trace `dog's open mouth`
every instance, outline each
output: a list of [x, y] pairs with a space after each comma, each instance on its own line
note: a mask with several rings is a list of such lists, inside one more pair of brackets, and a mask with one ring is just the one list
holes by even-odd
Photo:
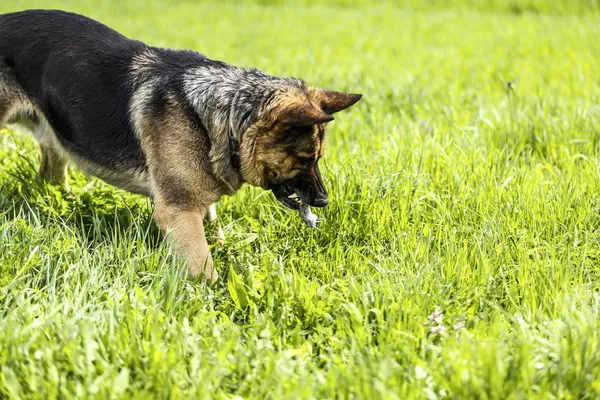
[[283, 205], [291, 209], [298, 211], [301, 218], [304, 222], [306, 224], [310, 227], [316, 228], [318, 220], [317, 216], [311, 212], [310, 207], [306, 203], [302, 201], [298, 193], [295, 192], [287, 196], [278, 199]]
[[299, 209], [303, 205], [314, 207], [325, 207], [328, 203], [327, 193], [320, 182], [315, 183], [311, 182], [293, 182], [290, 184], [286, 182], [279, 184], [275, 184], [270, 187], [276, 199], [286, 207], [295, 210]]
[[272, 190], [277, 200], [287, 208], [298, 211], [301, 218], [308, 226], [315, 228], [319, 220], [316, 215], [311, 212], [309, 202], [302, 194], [303, 193], [297, 191], [294, 187], [286, 185], [280, 185], [272, 188]]
[[280, 197], [276, 195], [278, 194], [275, 195], [278, 201], [286, 207], [295, 210], [299, 209], [302, 204], [304, 204], [304, 203], [301, 199], [298, 193], [293, 192], [293, 193], [286, 196], [282, 196]]
[[295, 210], [299, 209], [301, 205], [306, 203], [306, 201], [303, 201], [303, 196], [299, 193], [292, 187], [287, 185], [279, 185], [272, 188], [273, 193], [277, 200], [287, 208]]

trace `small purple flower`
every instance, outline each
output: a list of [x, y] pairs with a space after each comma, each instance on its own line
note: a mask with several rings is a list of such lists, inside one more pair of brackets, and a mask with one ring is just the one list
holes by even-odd
[[443, 317], [444, 314], [440, 312], [440, 311], [436, 309], [428, 318], [431, 321], [433, 321], [441, 325]]
[[430, 327], [430, 331], [435, 334], [444, 334], [446, 331], [446, 327], [443, 325], [436, 325], [438, 326], [434, 326]]

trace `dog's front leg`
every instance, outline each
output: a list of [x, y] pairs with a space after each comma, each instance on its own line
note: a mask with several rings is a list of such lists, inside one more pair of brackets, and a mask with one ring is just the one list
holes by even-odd
[[201, 277], [203, 282], [209, 281], [212, 285], [218, 278], [218, 273], [214, 268], [213, 263], [205, 235], [203, 224], [203, 219], [206, 213], [206, 209], [195, 210], [191, 211], [182, 209], [179, 207], [158, 201], [155, 206], [155, 219], [162, 231], [166, 233], [168, 238], [174, 246], [176, 251], [186, 262], [189, 274], [195, 278]]

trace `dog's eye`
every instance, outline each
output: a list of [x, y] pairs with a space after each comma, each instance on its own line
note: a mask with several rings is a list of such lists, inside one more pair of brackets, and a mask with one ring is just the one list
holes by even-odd
[[314, 161], [315, 160], [311, 157], [298, 157], [298, 161], [303, 165], [312, 165], [312, 164]]

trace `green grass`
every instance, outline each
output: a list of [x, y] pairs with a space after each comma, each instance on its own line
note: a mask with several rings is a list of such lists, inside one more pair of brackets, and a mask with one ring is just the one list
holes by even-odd
[[[129, 35], [155, 45], [197, 49], [212, 57], [245, 66], [256, 66], [272, 74], [299, 76], [315, 85], [364, 93], [364, 99], [330, 126], [323, 173], [332, 198], [328, 208], [315, 211], [325, 220], [318, 231], [306, 229], [296, 214], [282, 209], [270, 194], [247, 186], [236, 197], [223, 199], [217, 207], [228, 243], [212, 250], [222, 278], [215, 288], [206, 290], [178, 275], [179, 267], [152, 222], [151, 203], [70, 170], [71, 193], [38, 183], [35, 177], [39, 156], [32, 138], [12, 131], [0, 133], [0, 398], [204, 398], [525, 399], [595, 399], [600, 397], [600, 31], [600, 16], [580, 10], [598, 11], [598, 1], [455, 2], [406, 2], [403, 6], [351, 7], [290, 4], [226, 4], [185, 2], [63, 1], [3, 0], [0, 12], [32, 7], [66, 8], [94, 17]], [[444, 332], [427, 318], [437, 309], [443, 313]]]

